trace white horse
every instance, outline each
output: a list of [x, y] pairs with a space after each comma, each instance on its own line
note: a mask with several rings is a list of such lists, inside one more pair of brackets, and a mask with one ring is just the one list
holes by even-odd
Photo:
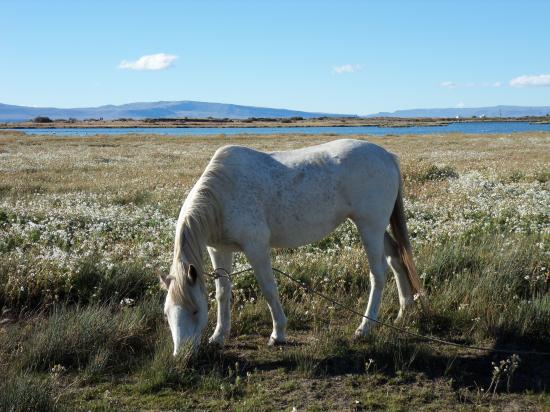
[[[175, 354], [182, 342], [191, 341], [196, 345], [207, 323], [208, 309], [202, 260], [204, 249], [208, 250], [213, 266], [231, 272], [234, 251], [243, 251], [249, 262], [272, 314], [273, 328], [269, 344], [284, 342], [287, 321], [280, 302], [270, 259], [270, 248], [275, 247], [295, 247], [319, 240], [348, 218], [356, 224], [369, 261], [371, 290], [365, 316], [376, 320], [388, 264], [395, 274], [400, 304], [399, 318], [421, 288], [412, 258], [403, 209], [401, 176], [397, 157], [379, 146], [364, 141], [345, 139], [302, 149], [281, 152], [265, 153], [238, 146], [226, 146], [218, 149], [183, 204], [176, 227], [173, 264], [169, 275], [161, 277], [161, 284], [168, 290], [164, 310], [171, 330]], [[231, 323], [231, 284], [228, 277], [216, 278], [217, 325], [210, 341], [222, 345], [229, 335]], [[365, 336], [374, 322], [364, 318], [354, 334]], [[389, 222], [394, 238], [385, 232]]]

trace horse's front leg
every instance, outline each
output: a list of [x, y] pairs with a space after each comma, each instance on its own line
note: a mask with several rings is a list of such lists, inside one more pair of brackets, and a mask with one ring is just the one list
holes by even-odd
[[217, 324], [213, 335], [209, 338], [209, 342], [218, 344], [223, 346], [225, 338], [229, 337], [231, 326], [231, 281], [227, 276], [232, 272], [233, 254], [230, 252], [221, 252], [214, 248], [209, 247], [208, 250], [212, 263], [214, 269], [220, 269], [216, 272], [221, 276], [215, 280], [217, 307]]
[[272, 345], [286, 342], [286, 328], [287, 320], [279, 299], [277, 284], [273, 274], [270, 256], [270, 251], [269, 247], [260, 247], [257, 245], [253, 245], [244, 249], [244, 252], [252, 267], [257, 280], [271, 312], [273, 323], [273, 329], [268, 344]]

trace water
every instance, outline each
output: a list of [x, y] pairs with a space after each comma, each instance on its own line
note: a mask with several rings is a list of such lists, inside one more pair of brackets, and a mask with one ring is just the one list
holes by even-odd
[[550, 131], [550, 124], [534, 124], [526, 122], [473, 122], [471, 123], [452, 123], [442, 126], [387, 127], [371, 126], [331, 127], [283, 127], [235, 128], [218, 128], [214, 127], [208, 128], [92, 128], [38, 129], [8, 129], [22, 131], [29, 135], [40, 134], [66, 136], [85, 136], [101, 134], [112, 135], [133, 133], [146, 134], [181, 135], [211, 135], [260, 134], [264, 135], [275, 134], [325, 134], [348, 135], [360, 134], [375, 135], [432, 134], [456, 133], [475, 134], [497, 134], [517, 132]]

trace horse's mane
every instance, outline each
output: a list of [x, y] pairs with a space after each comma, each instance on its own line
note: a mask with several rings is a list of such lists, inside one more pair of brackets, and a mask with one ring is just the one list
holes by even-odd
[[205, 291], [204, 279], [203, 254], [207, 241], [215, 242], [221, 238], [223, 229], [221, 201], [221, 194], [224, 190], [231, 189], [232, 182], [226, 172], [226, 166], [220, 161], [223, 156], [223, 148], [215, 154], [204, 172], [191, 191], [184, 204], [183, 210], [177, 224], [174, 248], [174, 258], [170, 274], [173, 278], [173, 285], [168, 289], [174, 302], [179, 305], [186, 306], [192, 310], [196, 309], [188, 287], [186, 268], [191, 264], [195, 267], [198, 273], [197, 280], [202, 290]]

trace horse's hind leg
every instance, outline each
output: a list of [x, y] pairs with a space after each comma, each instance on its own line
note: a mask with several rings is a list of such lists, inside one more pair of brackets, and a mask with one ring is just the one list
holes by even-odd
[[218, 270], [219, 278], [215, 279], [217, 307], [217, 324], [213, 335], [210, 337], [209, 342], [223, 345], [225, 337], [229, 337], [231, 325], [231, 281], [227, 276], [232, 270], [232, 264], [233, 254], [230, 252], [222, 252], [214, 248], [209, 247], [208, 250], [212, 263], [214, 269], [221, 268], [225, 270]]
[[400, 320], [408, 306], [410, 306], [413, 302], [411, 287], [402, 262], [397, 250], [397, 245], [394, 239], [386, 232], [384, 236], [384, 247], [387, 261], [395, 276], [398, 292], [400, 308], [396, 321]]
[[384, 285], [386, 280], [387, 263], [385, 258], [384, 247], [384, 238], [385, 228], [379, 225], [375, 226], [356, 222], [357, 227], [364, 247], [367, 255], [370, 269], [370, 289], [368, 305], [365, 314], [360, 325], [354, 334], [359, 337], [366, 336], [372, 326], [376, 323]]
[[261, 290], [267, 302], [272, 315], [273, 325], [273, 330], [268, 343], [271, 345], [279, 343], [284, 343], [286, 338], [285, 336], [287, 320], [279, 299], [277, 284], [273, 274], [269, 251], [269, 247], [261, 247], [257, 245], [244, 246], [244, 253], [249, 261], [254, 271], [255, 276], [259, 284]]

